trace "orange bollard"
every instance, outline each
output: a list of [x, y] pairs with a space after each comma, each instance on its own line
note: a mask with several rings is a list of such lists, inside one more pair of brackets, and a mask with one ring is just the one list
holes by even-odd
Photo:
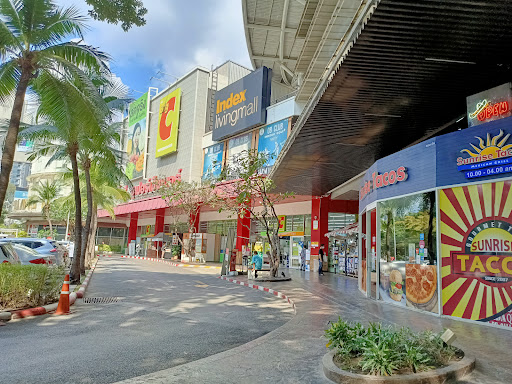
[[69, 285], [70, 281], [69, 274], [67, 274], [64, 281], [57, 309], [55, 313], [55, 315], [66, 315], [71, 313], [70, 310], [70, 303], [69, 299], [70, 291]]

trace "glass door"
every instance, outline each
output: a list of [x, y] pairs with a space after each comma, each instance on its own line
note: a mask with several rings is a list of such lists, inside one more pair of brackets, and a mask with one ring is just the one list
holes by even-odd
[[304, 238], [302, 237], [291, 237], [290, 240], [290, 248], [291, 246], [290, 253], [290, 263], [289, 268], [299, 269], [301, 264], [300, 255], [302, 250]]

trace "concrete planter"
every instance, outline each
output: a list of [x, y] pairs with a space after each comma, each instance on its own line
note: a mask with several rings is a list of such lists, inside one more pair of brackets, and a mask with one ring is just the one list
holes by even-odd
[[333, 350], [324, 355], [322, 360], [324, 375], [335, 383], [364, 384], [431, 384], [438, 384], [444, 383], [450, 380], [459, 380], [473, 370], [475, 366], [475, 359], [471, 357], [467, 356], [460, 360], [446, 367], [426, 372], [422, 372], [414, 374], [387, 376], [389, 377], [358, 374], [342, 370], [335, 365], [333, 359], [336, 352]]

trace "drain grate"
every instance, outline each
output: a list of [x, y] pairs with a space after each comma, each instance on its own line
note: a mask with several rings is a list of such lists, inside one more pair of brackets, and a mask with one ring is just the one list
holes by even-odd
[[116, 303], [121, 299], [118, 297], [87, 297], [82, 300], [86, 304], [105, 304]]

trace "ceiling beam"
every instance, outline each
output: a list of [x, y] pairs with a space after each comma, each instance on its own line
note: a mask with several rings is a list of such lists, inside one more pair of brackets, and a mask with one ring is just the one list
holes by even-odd
[[278, 57], [269, 56], [257, 55], [253, 55], [252, 58], [254, 60], [261, 60], [277, 62], [295, 62], [299, 59], [297, 58], [283, 58], [282, 60]]
[[[246, 27], [250, 29], [256, 29], [270, 31], [280, 32], [282, 31], [281, 27], [277, 26], [262, 25], [256, 24], [247, 24]], [[285, 27], [283, 32], [290, 33], [296, 33], [296, 29], [287, 27]]]

